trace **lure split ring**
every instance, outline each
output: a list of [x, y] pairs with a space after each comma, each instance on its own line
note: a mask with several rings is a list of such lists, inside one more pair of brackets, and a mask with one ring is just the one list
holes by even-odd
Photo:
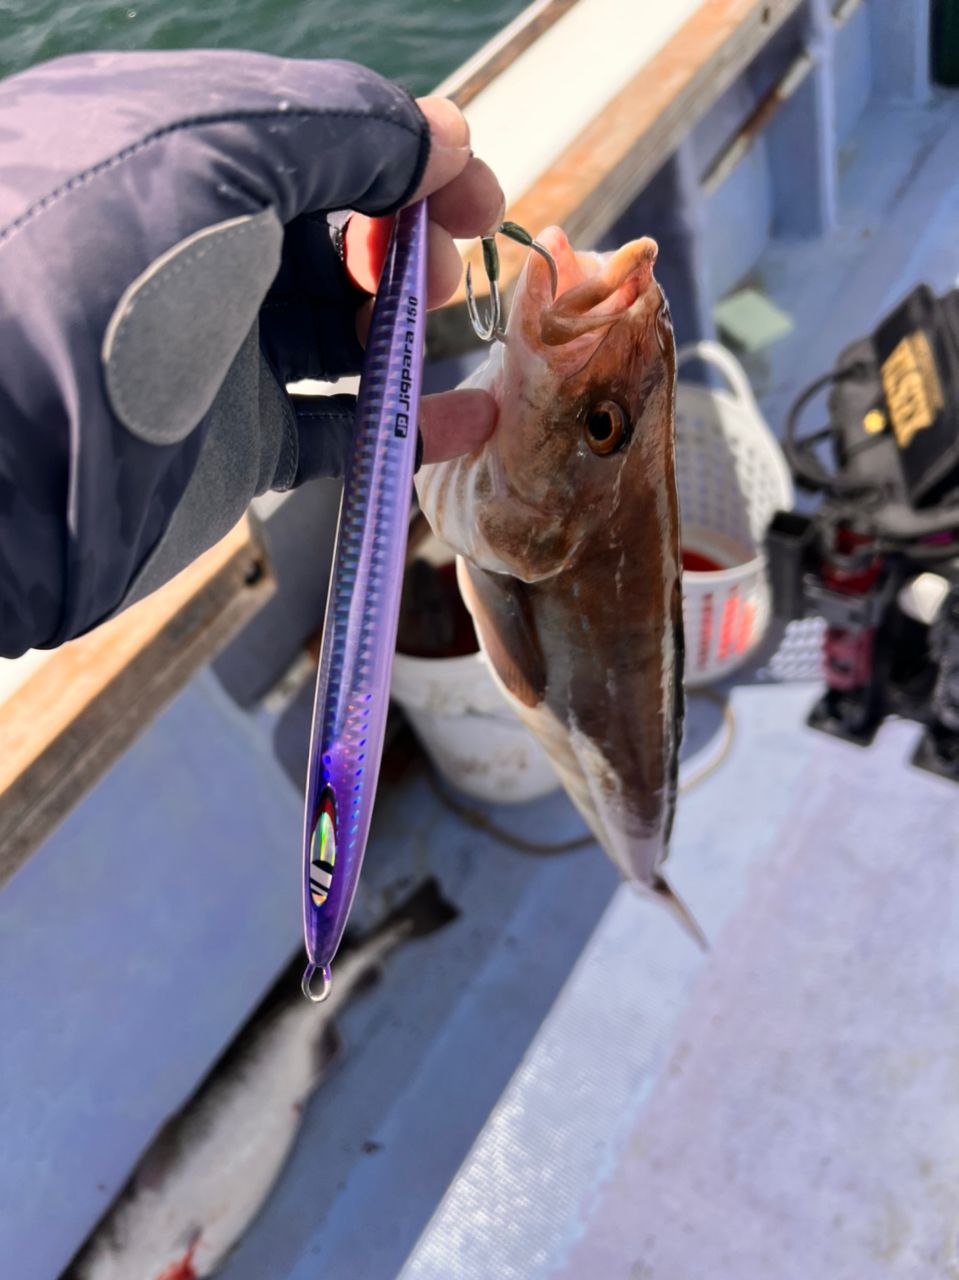
[[[329, 964], [321, 966], [311, 962], [307, 966], [302, 979], [301, 986], [304, 995], [313, 1003], [321, 1003], [326, 1000], [331, 991], [332, 979], [331, 968]], [[318, 971], [321, 976], [321, 983], [318, 990], [313, 987], [313, 978]]]
[[495, 234], [502, 234], [539, 254], [549, 267], [552, 295], [554, 301], [558, 290], [558, 269], [552, 254], [523, 228], [514, 222], [503, 221], [494, 233], [481, 239], [484, 267], [489, 285], [490, 301], [489, 317], [485, 319], [481, 316], [472, 283], [471, 264], [467, 265], [465, 286], [467, 311], [474, 331], [482, 341], [505, 340], [502, 298], [499, 288], [499, 257], [495, 243]]

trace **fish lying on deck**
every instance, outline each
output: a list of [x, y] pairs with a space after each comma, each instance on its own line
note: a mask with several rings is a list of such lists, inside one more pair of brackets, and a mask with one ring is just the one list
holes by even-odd
[[459, 553], [458, 578], [483, 648], [508, 699], [545, 748], [569, 794], [606, 852], [627, 878], [665, 897], [697, 938], [699, 932], [661, 875], [673, 819], [683, 715], [681, 561], [674, 451], [674, 344], [668, 306], [652, 271], [658, 247], [646, 237], [609, 254], [574, 253], [562, 231], [550, 228], [539, 239], [558, 266], [558, 291], [553, 300], [547, 265], [531, 253], [515, 293], [504, 343], [493, 344], [488, 361], [463, 384], [487, 388], [500, 404], [499, 428], [476, 454], [422, 468], [416, 480], [420, 504], [436, 535]]
[[65, 1280], [196, 1280], [214, 1273], [257, 1215], [284, 1166], [300, 1128], [304, 1105], [340, 1048], [333, 1020], [356, 992], [377, 976], [378, 968], [390, 952], [406, 940], [431, 933], [456, 917], [457, 911], [443, 899], [435, 882], [430, 880], [355, 947], [343, 950], [331, 996], [321, 1007], [304, 1000], [299, 988], [299, 972], [273, 1007], [254, 1019], [188, 1106], [165, 1127], [145, 1155], [122, 1196], [68, 1272]]

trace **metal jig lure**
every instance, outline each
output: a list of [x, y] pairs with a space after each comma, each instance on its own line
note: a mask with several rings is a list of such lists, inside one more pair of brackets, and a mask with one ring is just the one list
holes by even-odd
[[504, 221], [492, 235], [481, 237], [484, 266], [489, 285], [490, 297], [490, 313], [488, 319], [481, 317], [473, 288], [471, 266], [467, 265], [465, 287], [467, 309], [473, 330], [482, 341], [505, 340], [502, 299], [499, 288], [499, 258], [495, 243], [495, 234], [502, 234], [539, 254], [546, 262], [550, 271], [552, 295], [555, 300], [558, 289], [558, 270], [555, 260], [545, 247], [533, 238], [524, 228], [510, 221]]
[[[382, 752], [402, 583], [415, 458], [425, 330], [426, 204], [422, 201], [398, 213], [374, 306], [357, 405], [354, 441], [345, 476], [315, 696], [305, 807], [303, 867], [303, 915], [308, 964], [302, 980], [303, 993], [316, 1002], [330, 994], [332, 961], [338, 949], [356, 889], [367, 842]], [[316, 972], [322, 974], [319, 991], [312, 986]]]

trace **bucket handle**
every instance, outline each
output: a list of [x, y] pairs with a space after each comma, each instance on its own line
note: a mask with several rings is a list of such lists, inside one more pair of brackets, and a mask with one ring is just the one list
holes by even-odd
[[755, 416], [761, 417], [751, 386], [741, 365], [732, 353], [721, 344], [708, 340], [703, 340], [680, 347], [676, 354], [676, 363], [677, 371], [682, 363], [697, 359], [718, 369], [723, 375], [736, 398]]

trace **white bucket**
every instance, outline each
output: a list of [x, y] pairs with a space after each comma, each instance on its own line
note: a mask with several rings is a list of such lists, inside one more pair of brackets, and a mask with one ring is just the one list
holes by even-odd
[[[540, 798], [559, 788], [559, 781], [542, 748], [506, 703], [481, 652], [450, 658], [423, 658], [397, 653], [394, 659], [391, 689], [393, 698], [403, 709], [428, 755], [442, 776], [460, 791], [485, 801], [518, 803]], [[453, 554], [431, 536], [420, 552], [434, 563], [448, 563]]]
[[731, 353], [717, 343], [703, 342], [682, 348], [677, 354], [677, 365], [698, 358], [721, 370], [732, 393], [678, 380], [676, 391], [676, 450], [683, 547], [721, 566], [717, 571], [686, 570], [683, 575], [683, 605], [686, 640], [686, 684], [701, 685], [730, 673], [750, 656], [768, 627], [772, 608], [762, 541], [774, 511], [793, 507], [793, 489], [785, 457], [759, 411], [744, 371]]

